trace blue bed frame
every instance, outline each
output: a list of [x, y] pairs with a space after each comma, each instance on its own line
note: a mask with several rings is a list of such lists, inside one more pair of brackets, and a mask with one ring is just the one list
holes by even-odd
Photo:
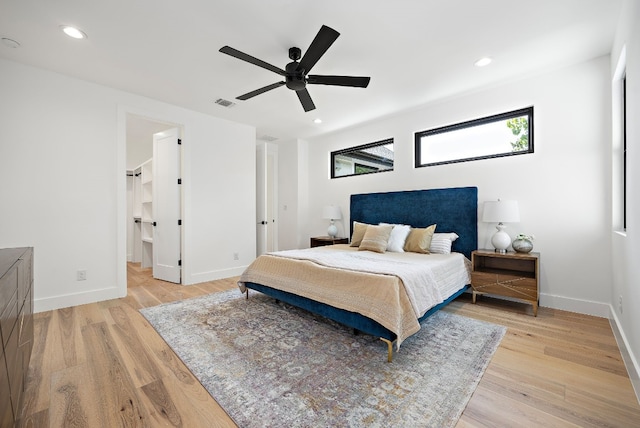
[[[376, 224], [383, 222], [410, 225], [414, 227], [426, 227], [437, 223], [436, 232], [455, 232], [460, 236], [454, 243], [452, 250], [462, 253], [469, 259], [471, 252], [477, 248], [477, 187], [472, 187], [452, 188], [361, 194], [351, 195], [351, 229], [354, 221], [370, 224]], [[388, 361], [392, 360], [392, 343], [397, 339], [395, 334], [375, 321], [357, 313], [343, 310], [300, 296], [255, 283], [245, 283], [246, 287], [260, 292], [276, 299], [331, 319], [361, 332], [383, 339], [389, 346]], [[469, 286], [467, 284], [447, 300], [432, 308], [418, 320], [421, 322], [429, 316], [449, 303], [465, 291]]]

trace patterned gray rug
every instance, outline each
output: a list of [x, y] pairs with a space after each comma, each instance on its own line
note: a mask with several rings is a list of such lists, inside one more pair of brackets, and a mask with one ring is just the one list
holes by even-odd
[[386, 362], [386, 343], [367, 335], [354, 335], [351, 329], [253, 292], [247, 301], [237, 289], [140, 310], [143, 314], [210, 393], [240, 427], [361, 427], [450, 427], [455, 425], [506, 331], [504, 327], [440, 311], [423, 322], [421, 330], [405, 341], [391, 363]]

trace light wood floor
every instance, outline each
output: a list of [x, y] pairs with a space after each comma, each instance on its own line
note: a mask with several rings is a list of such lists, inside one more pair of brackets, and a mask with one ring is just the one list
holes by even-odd
[[[172, 426], [195, 427], [235, 427], [231, 420], [139, 313], [139, 308], [234, 288], [236, 277], [190, 286], [180, 286], [152, 279], [149, 270], [129, 264], [129, 290], [126, 298], [36, 314], [35, 320], [35, 339], [28, 379], [22, 427], [141, 427]], [[457, 427], [629, 427], [640, 426], [640, 406], [634, 394], [608, 321], [603, 319], [544, 308], [540, 308], [537, 318], [531, 317], [531, 306], [483, 297], [474, 306], [469, 296], [462, 296], [444, 310], [508, 326], [508, 331], [459, 422]], [[386, 358], [386, 347], [381, 341], [380, 358]]]

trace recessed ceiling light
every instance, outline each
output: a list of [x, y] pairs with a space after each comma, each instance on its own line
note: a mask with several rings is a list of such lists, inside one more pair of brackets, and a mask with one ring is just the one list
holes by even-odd
[[76, 39], [86, 39], [87, 37], [86, 33], [75, 27], [69, 26], [61, 26], [62, 31], [69, 36]]
[[492, 61], [492, 59], [488, 57], [485, 57], [480, 59], [475, 62], [475, 66], [479, 67], [483, 67], [490, 64]]
[[12, 39], [8, 38], [2, 38], [2, 43], [6, 46], [14, 49], [20, 47], [20, 43]]
[[323, 121], [319, 118], [315, 118], [317, 119], [314, 119], [314, 123], [317, 124], [323, 123], [321, 122]]

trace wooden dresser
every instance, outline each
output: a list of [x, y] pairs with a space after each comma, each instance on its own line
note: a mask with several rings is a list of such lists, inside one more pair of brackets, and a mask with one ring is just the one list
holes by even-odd
[[13, 248], [9, 249], [0, 249], [0, 339], [2, 346], [2, 352], [0, 358], [0, 427], [12, 427], [20, 417], [23, 394], [32, 348], [34, 331], [33, 326], [33, 248]]

